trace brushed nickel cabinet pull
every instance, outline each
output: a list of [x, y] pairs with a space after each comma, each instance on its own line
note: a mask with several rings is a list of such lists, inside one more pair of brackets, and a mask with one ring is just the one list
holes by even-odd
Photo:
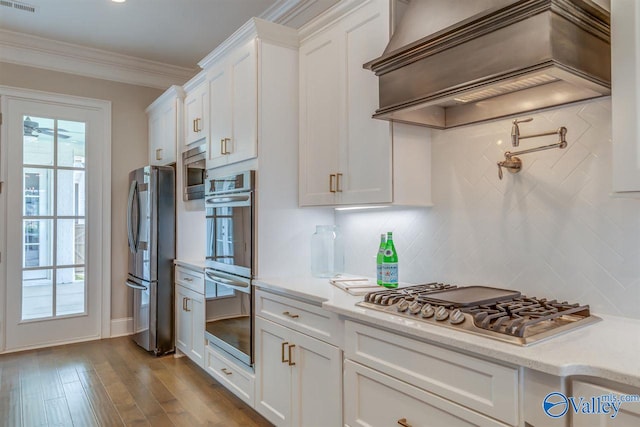
[[288, 360], [286, 360], [285, 357], [285, 347], [288, 343], [289, 342], [284, 342], [282, 343], [281, 352], [281, 361], [282, 363], [286, 363], [290, 361]]
[[330, 192], [334, 193], [336, 192], [334, 180], [335, 180], [336, 176], [335, 174], [330, 174], [329, 177], [329, 188]]
[[186, 304], [186, 299], [187, 298], [183, 297], [183, 303], [182, 305], [183, 311], [187, 311]]
[[285, 315], [289, 317], [294, 319], [299, 318], [299, 315], [297, 314], [293, 314], [288, 311], [286, 311], [282, 313], [284, 314], [282, 315]]
[[191, 311], [188, 306], [188, 301], [189, 303], [190, 298], [185, 298], [185, 311], [189, 312]]
[[196, 118], [194, 121], [194, 132], [198, 133], [202, 130], [200, 126], [201, 118]]
[[342, 192], [342, 189], [341, 182], [343, 174], [341, 173], [337, 173], [336, 176], [336, 191], [338, 192]]
[[295, 364], [296, 363], [292, 361], [292, 349], [296, 346], [294, 345], [289, 345], [288, 350], [288, 354], [289, 358], [288, 362], [289, 366], [294, 366]]
[[224, 374], [228, 376], [228, 375], [232, 375], [233, 373], [230, 371], [226, 369], [228, 368], [221, 368], [221, 370]]
[[187, 282], [193, 282], [193, 279], [189, 278], [190, 277], [185, 277], [183, 280]]
[[408, 423], [406, 418], [402, 418], [398, 420], [397, 423], [398, 424], [404, 427], [413, 427]]
[[156, 149], [156, 160], [162, 160], [162, 155], [163, 149]]

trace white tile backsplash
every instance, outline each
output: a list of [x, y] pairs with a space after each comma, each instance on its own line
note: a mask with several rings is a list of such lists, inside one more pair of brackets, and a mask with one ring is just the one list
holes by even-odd
[[400, 262], [400, 281], [419, 283], [438, 281], [462, 285], [480, 284], [517, 289], [528, 295], [549, 297], [589, 304], [597, 312], [640, 318], [640, 200], [611, 197], [611, 99], [603, 99], [530, 115], [535, 121], [521, 125], [521, 135], [567, 126], [568, 147], [521, 156], [524, 168], [517, 176], [507, 173], [502, 181], [498, 180], [496, 162], [502, 159], [504, 151], [524, 149], [557, 142], [553, 137], [522, 140], [519, 148], [510, 147], [511, 120], [505, 120], [432, 133], [432, 186], [434, 207], [336, 212], [336, 223], [341, 226], [345, 242], [347, 272], [373, 276], [380, 232], [393, 231]]

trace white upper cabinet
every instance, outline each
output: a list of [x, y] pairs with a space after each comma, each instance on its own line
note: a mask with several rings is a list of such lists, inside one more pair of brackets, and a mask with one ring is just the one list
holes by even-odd
[[301, 29], [300, 64], [300, 131], [299, 154], [299, 202], [301, 206], [384, 204], [430, 205], [430, 131], [424, 128], [406, 129], [407, 125], [393, 126], [389, 122], [373, 119], [372, 115], [378, 107], [378, 77], [372, 72], [363, 68], [363, 64], [381, 55], [389, 41], [390, 5], [389, 0], [368, 0], [363, 2], [341, 2]]
[[180, 87], [176, 86], [172, 86], [162, 95], [147, 108], [149, 140], [149, 163], [152, 165], [168, 165], [176, 162], [176, 152], [180, 133], [178, 124], [180, 123], [184, 93]]
[[208, 168], [220, 166], [256, 157], [257, 153], [257, 63], [256, 40], [251, 40], [244, 45], [231, 52], [228, 57], [208, 71], [208, 79], [210, 102], [210, 140], [208, 162]]
[[196, 142], [205, 143], [208, 133], [208, 117], [209, 95], [204, 73], [201, 73], [185, 85], [186, 96], [184, 101], [185, 107], [185, 146], [188, 146]]
[[207, 169], [218, 167], [254, 158], [258, 156], [259, 122], [263, 108], [277, 108], [277, 105], [263, 105], [264, 101], [262, 91], [278, 85], [278, 79], [286, 73], [278, 73], [278, 59], [282, 48], [290, 51], [297, 49], [298, 41], [296, 30], [255, 18], [253, 18], [210, 54], [199, 63], [206, 73], [206, 89], [208, 93], [208, 121], [209, 131]]
[[613, 152], [613, 192], [640, 192], [640, 39], [640, 3], [636, 0], [616, 0], [611, 2], [612, 92], [612, 130]]

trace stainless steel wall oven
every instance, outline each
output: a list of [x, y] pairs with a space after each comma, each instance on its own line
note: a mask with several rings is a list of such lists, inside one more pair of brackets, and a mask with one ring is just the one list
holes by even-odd
[[248, 171], [230, 176], [220, 177], [211, 177], [207, 179], [205, 200], [207, 236], [205, 280], [206, 284], [207, 312], [206, 337], [213, 344], [248, 365], [253, 365], [253, 288], [251, 282], [254, 270], [255, 196], [255, 171]]

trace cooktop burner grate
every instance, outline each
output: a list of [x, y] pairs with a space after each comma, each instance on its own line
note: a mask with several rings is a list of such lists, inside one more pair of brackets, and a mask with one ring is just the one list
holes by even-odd
[[[539, 298], [523, 296], [518, 292], [492, 288], [472, 287], [459, 287], [447, 284], [431, 283], [403, 288], [376, 290], [364, 296], [364, 301], [357, 304], [359, 306], [465, 331], [520, 345], [527, 345], [600, 320], [599, 318], [590, 314], [589, 306]], [[466, 304], [469, 294], [477, 295], [484, 299], [476, 304]], [[458, 300], [466, 303], [459, 303], [446, 298], [438, 299], [439, 293], [444, 296], [458, 295]], [[494, 294], [497, 298], [488, 302], [484, 297]], [[500, 294], [518, 297], [499, 298]]]

